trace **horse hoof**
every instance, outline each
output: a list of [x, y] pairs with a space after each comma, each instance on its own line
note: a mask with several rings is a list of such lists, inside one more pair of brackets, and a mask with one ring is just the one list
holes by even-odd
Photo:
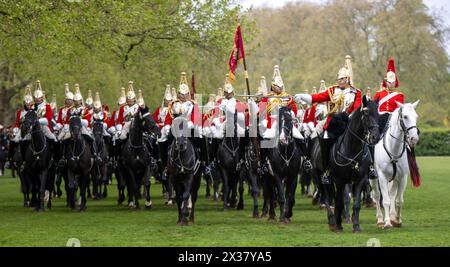
[[325, 204], [321, 204], [319, 208], [321, 209], [319, 210], [326, 210], [327, 208]]
[[353, 231], [354, 234], [358, 234], [361, 233], [361, 229], [359, 228], [354, 228]]
[[237, 205], [237, 210], [243, 210], [244, 209], [244, 205], [240, 203]]
[[333, 232], [338, 233], [342, 233], [343, 231], [343, 230], [342, 226], [340, 226], [336, 225]]
[[393, 228], [394, 227], [390, 224], [386, 224], [383, 226], [383, 230], [389, 230]]
[[384, 222], [377, 222], [376, 225], [378, 228], [383, 228], [384, 224]]
[[151, 209], [152, 207], [152, 201], [147, 201], [146, 199], [145, 204], [146, 209]]
[[252, 214], [254, 215], [252, 217], [256, 219], [260, 218], [259, 217], [259, 213], [257, 212]]
[[336, 228], [336, 225], [334, 224], [329, 224], [329, 227], [330, 231], [335, 232]]
[[398, 228], [402, 227], [402, 223], [400, 223], [396, 221], [391, 220], [391, 223], [393, 227]]

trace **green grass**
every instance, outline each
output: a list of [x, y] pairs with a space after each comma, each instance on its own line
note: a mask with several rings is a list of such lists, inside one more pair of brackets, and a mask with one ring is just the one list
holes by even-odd
[[152, 185], [153, 203], [153, 210], [130, 211], [126, 206], [117, 206], [116, 201], [117, 192], [115, 186], [110, 186], [109, 198], [99, 201], [88, 200], [88, 210], [84, 213], [72, 211], [65, 207], [65, 197], [54, 200], [53, 209], [44, 213], [36, 213], [31, 209], [22, 207], [22, 197], [19, 191], [19, 180], [10, 178], [8, 170], [6, 176], [0, 178], [0, 246], [65, 246], [68, 238], [78, 238], [83, 246], [365, 246], [368, 239], [377, 237], [383, 246], [450, 246], [450, 240], [450, 184], [448, 179], [450, 171], [449, 158], [441, 157], [423, 157], [418, 160], [422, 176], [422, 185], [418, 190], [409, 184], [406, 191], [403, 218], [404, 227], [387, 231], [375, 227], [375, 209], [362, 208], [361, 215], [362, 234], [353, 234], [351, 225], [344, 225], [344, 233], [338, 234], [330, 232], [326, 223], [326, 213], [311, 205], [311, 200], [297, 195], [292, 223], [285, 225], [268, 223], [266, 219], [251, 219], [251, 199], [246, 195], [245, 201], [246, 205], [243, 211], [232, 210], [224, 212], [220, 203], [206, 199], [204, 187], [199, 190], [200, 198], [197, 204], [196, 224], [185, 227], [176, 225], [177, 215], [176, 207], [164, 207], [160, 184]]

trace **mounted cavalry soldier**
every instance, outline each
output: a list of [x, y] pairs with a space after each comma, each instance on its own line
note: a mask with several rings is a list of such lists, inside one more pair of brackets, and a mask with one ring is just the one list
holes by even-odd
[[83, 97], [80, 91], [79, 84], [75, 84], [74, 104], [72, 108], [70, 110], [70, 116], [66, 116], [66, 124], [69, 124], [70, 118], [72, 116], [79, 116], [81, 120], [82, 126], [82, 135], [86, 136], [88, 139], [92, 141], [92, 136], [90, 131], [90, 127], [91, 115], [88, 108], [86, 108], [83, 104]]
[[392, 56], [389, 60], [388, 65], [386, 76], [383, 80], [382, 86], [381, 90], [377, 91], [374, 97], [374, 101], [379, 99], [379, 106], [378, 110], [380, 115], [380, 119], [379, 124], [380, 134], [384, 131], [385, 127], [392, 112], [398, 108], [398, 104], [396, 103], [404, 104], [404, 96], [402, 92], [395, 91], [397, 87], [398, 89], [399, 83], [398, 78], [395, 72], [395, 64], [394, 59]]
[[123, 141], [127, 138], [131, 123], [132, 119], [139, 110], [139, 106], [136, 100], [136, 95], [133, 86], [133, 81], [129, 81], [128, 91], [126, 97], [126, 105], [120, 107], [118, 117], [116, 124], [117, 135], [118, 139]]
[[[245, 130], [248, 125], [248, 120], [245, 114], [247, 107], [246, 105], [238, 100], [234, 96], [234, 89], [229, 78], [229, 73], [226, 77], [223, 91], [224, 97], [217, 100], [214, 110], [212, 124], [213, 127], [211, 127], [213, 136], [212, 151], [217, 151], [218, 144], [223, 141], [224, 137], [234, 137], [235, 132], [238, 137], [245, 137]], [[239, 170], [244, 158], [245, 146], [244, 148], [245, 143], [241, 141], [239, 144], [239, 158], [237, 168]], [[230, 132], [227, 125], [236, 125], [236, 131]]]
[[339, 70], [337, 80], [338, 84], [330, 87], [325, 91], [317, 94], [299, 94], [295, 95], [296, 102], [304, 101], [309, 104], [328, 102], [328, 109], [329, 111], [325, 125], [323, 135], [319, 138], [323, 166], [326, 170], [322, 176], [324, 183], [329, 183], [329, 160], [330, 148], [333, 142], [343, 131], [348, 120], [348, 116], [361, 105], [361, 91], [353, 86], [353, 73], [350, 56], [346, 56], [346, 66]]
[[[164, 125], [161, 131], [161, 136], [158, 140], [158, 143], [164, 143], [168, 141], [170, 130], [174, 131], [173, 126], [173, 120], [178, 117], [183, 117], [187, 122], [187, 128], [195, 134], [191, 135], [191, 139], [197, 151], [199, 151], [201, 147], [201, 143], [200, 139], [202, 135], [202, 120], [198, 105], [195, 101], [191, 99], [189, 86], [187, 82], [186, 73], [182, 72], [181, 74], [180, 83], [176, 97], [173, 96], [173, 100], [169, 104], [167, 114], [164, 121]], [[170, 145], [161, 145], [162, 151], [162, 159], [164, 166], [167, 166], [167, 150]]]
[[[271, 90], [272, 92], [262, 99], [260, 107], [263, 107], [258, 109], [261, 117], [262, 112], [266, 112], [265, 118], [259, 124], [263, 139], [271, 139], [275, 138], [278, 130], [277, 122], [278, 118], [278, 110], [282, 107], [290, 107], [292, 120], [295, 120], [297, 116], [297, 107], [291, 96], [286, 92], [278, 65], [274, 65], [274, 72], [271, 85]], [[304, 142], [304, 139], [299, 130], [293, 125], [292, 132], [292, 136], [301, 150], [306, 152], [306, 146]], [[262, 169], [264, 173], [268, 171], [266, 158], [268, 153], [267, 148], [261, 147]], [[253, 105], [250, 100], [250, 105]]]
[[29, 135], [22, 139], [20, 131], [20, 126], [24, 119], [27, 112], [34, 109], [33, 97], [31, 91], [31, 87], [32, 86], [28, 85], [25, 90], [23, 102], [23, 108], [18, 110], [17, 112], [15, 124], [13, 129], [13, 133], [9, 149], [9, 159], [12, 160], [14, 155], [12, 154], [15, 152], [17, 145], [20, 144], [20, 148], [21, 158], [24, 159], [25, 149], [25, 144], [21, 141], [31, 140]]
[[168, 113], [168, 108], [169, 104], [173, 99], [171, 91], [170, 85], [166, 85], [166, 87], [164, 97], [161, 106], [158, 107], [153, 114], [153, 118], [154, 120], [157, 124], [160, 129], [162, 129], [163, 128], [165, 119]]
[[69, 126], [68, 121], [68, 117], [70, 117], [70, 111], [73, 106], [74, 95], [71, 91], [70, 93], [69, 85], [67, 82], [65, 85], [65, 106], [59, 109], [56, 123], [55, 130], [59, 132], [58, 137], [58, 141], [63, 141], [69, 138], [70, 138]]
[[41, 125], [44, 135], [52, 141], [56, 141], [56, 139], [53, 133], [53, 129], [52, 124], [53, 114], [51, 106], [45, 100], [44, 92], [43, 91], [39, 80], [37, 80], [36, 83], [36, 88], [34, 92], [34, 97], [35, 109], [37, 113], [39, 120], [39, 122]]
[[91, 125], [93, 124], [94, 120], [99, 120], [103, 122], [103, 136], [108, 138], [112, 136], [107, 132], [107, 130], [109, 123], [109, 119], [107, 111], [105, 111], [102, 105], [100, 97], [99, 92], [96, 92], [95, 99], [93, 103], [93, 114], [91, 120]]

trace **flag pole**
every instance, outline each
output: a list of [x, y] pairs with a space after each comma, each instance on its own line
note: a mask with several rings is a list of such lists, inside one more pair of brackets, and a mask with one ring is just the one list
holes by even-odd
[[[247, 94], [249, 95], [251, 94], [250, 90], [249, 79], [246, 63], [246, 59], [244, 55], [243, 60], [244, 72], [246, 83]], [[239, 16], [238, 18], [237, 16], [238, 26], [242, 25], [240, 23], [240, 21]], [[241, 27], [241, 31], [242, 33], [242, 29]], [[242, 37], [242, 41], [243, 43], [243, 39]]]

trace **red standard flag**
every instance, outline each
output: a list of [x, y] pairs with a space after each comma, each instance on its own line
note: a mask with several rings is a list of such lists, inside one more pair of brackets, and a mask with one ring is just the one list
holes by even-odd
[[241, 31], [240, 24], [238, 24], [235, 34], [233, 48], [230, 56], [229, 63], [230, 78], [233, 82], [235, 79], [235, 73], [238, 63], [238, 61], [245, 58], [243, 43], [243, 41]]

